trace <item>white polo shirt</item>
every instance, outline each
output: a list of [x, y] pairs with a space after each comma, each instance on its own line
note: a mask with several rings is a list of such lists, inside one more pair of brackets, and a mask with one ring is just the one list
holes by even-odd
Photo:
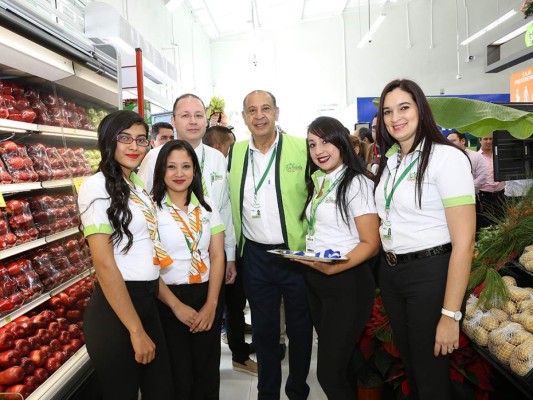
[[[203, 177], [207, 186], [208, 196], [215, 204], [226, 228], [224, 241], [224, 245], [226, 256], [228, 261], [235, 261], [236, 244], [235, 233], [233, 227], [231, 209], [227, 181], [227, 163], [223, 154], [219, 151], [201, 143], [194, 149], [200, 164], [204, 161], [202, 172]], [[140, 167], [139, 176], [145, 184], [148, 192], [150, 193], [153, 187], [153, 178], [156, 161], [162, 146], [150, 150], [144, 159]]]
[[276, 160], [279, 155], [277, 154], [273, 161], [270, 169], [263, 183], [259, 189], [257, 195], [261, 217], [257, 218], [252, 218], [252, 204], [254, 200], [254, 173], [255, 175], [255, 184], [258, 185], [269, 164], [274, 151], [278, 147], [279, 133], [276, 131], [276, 139], [268, 151], [264, 154], [255, 147], [253, 137], [250, 137], [248, 156], [248, 163], [244, 186], [242, 219], [243, 227], [243, 234], [247, 239], [264, 244], [280, 244], [284, 242], [279, 211], [279, 207], [275, 183], [276, 175]]
[[[123, 255], [122, 250], [128, 241], [125, 235], [121, 241], [114, 246], [114, 257], [117, 265], [125, 281], [149, 281], [158, 279], [160, 268], [153, 264], [153, 256], [154, 244], [150, 237], [146, 220], [140, 206], [129, 199], [128, 205], [132, 213], [132, 220], [129, 226], [129, 230], [133, 235], [133, 245], [127, 253]], [[111, 235], [114, 231], [107, 215], [107, 210], [110, 206], [110, 198], [105, 186], [105, 176], [100, 172], [85, 180], [79, 189], [78, 200], [84, 234], [87, 237], [93, 234], [101, 233]], [[135, 185], [135, 193], [149, 205], [150, 199], [145, 196], [142, 190], [143, 182], [133, 173], [131, 178]]]
[[[475, 193], [473, 179], [469, 160], [461, 151], [454, 147], [435, 143], [432, 148], [423, 183], [422, 200], [421, 209], [418, 204], [418, 192], [415, 195], [417, 162], [405, 178], [397, 187], [393, 195], [390, 207], [389, 218], [392, 239], [385, 238], [384, 229], [380, 229], [380, 233], [384, 250], [402, 254], [421, 250], [445, 244], [451, 241], [445, 214], [445, 208], [462, 205], [475, 204]], [[384, 190], [388, 175], [392, 174], [387, 187], [387, 195], [391, 192], [394, 174], [399, 178], [408, 165], [421, 154], [422, 142], [414, 152], [405, 156], [396, 172], [399, 145], [393, 145], [387, 153], [387, 165], [375, 192], [377, 209], [382, 222], [382, 228], [386, 218], [385, 208], [386, 204]]]
[[[161, 270], [161, 276], [167, 285], [189, 284], [189, 272], [192, 258], [183, 233], [167, 207], [163, 206], [162, 208], [158, 208], [158, 223], [160, 236], [162, 245], [169, 254], [173, 261], [171, 265]], [[213, 202], [209, 198], [205, 198], [206, 202], [211, 206], [212, 212], [207, 211], [204, 207], [199, 204], [196, 196], [192, 193], [190, 202], [187, 213], [176, 207], [176, 209], [184, 220], [189, 224], [189, 218], [188, 214], [192, 213], [196, 207], [200, 207], [201, 212], [202, 234], [199, 244], [199, 250], [202, 258], [208, 270], [201, 275], [201, 279], [204, 283], [209, 280], [210, 269], [209, 248], [211, 236], [219, 232], [223, 232], [225, 228], [223, 224], [217, 209], [213, 206]], [[163, 204], [171, 203], [167, 196], [163, 201]]]
[[[374, 198], [373, 189], [374, 183], [364, 176], [360, 175], [354, 178], [351, 183], [346, 194], [347, 202], [347, 210], [348, 225], [344, 222], [337, 208], [337, 197], [338, 185], [325, 197], [316, 209], [315, 217], [316, 221], [314, 225], [314, 246], [313, 250], [321, 253], [328, 249], [339, 251], [341, 255], [345, 255], [360, 243], [358, 232], [355, 223], [354, 218], [367, 214], [377, 214]], [[323, 187], [329, 187], [344, 173], [343, 166], [341, 166], [329, 174], [320, 171], [314, 172], [315, 192], [314, 197], [322, 186], [325, 179], [329, 179], [329, 184]], [[311, 202], [306, 209], [306, 213], [308, 220], [310, 219]]]

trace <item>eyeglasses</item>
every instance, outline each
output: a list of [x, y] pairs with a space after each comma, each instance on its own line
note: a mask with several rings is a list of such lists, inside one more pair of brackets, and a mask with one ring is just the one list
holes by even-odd
[[141, 137], [134, 139], [132, 136], [124, 134], [121, 134], [117, 135], [117, 141], [124, 144], [129, 144], [133, 143], [134, 140], [138, 146], [144, 147], [148, 147], [150, 143], [150, 141], [145, 137]]
[[177, 115], [175, 116], [184, 121], [186, 121], [190, 120], [191, 116], [194, 120], [201, 120], [206, 118], [206, 115], [203, 113], [198, 113], [192, 114], [188, 113], [184, 113], [182, 114], [175, 114]]

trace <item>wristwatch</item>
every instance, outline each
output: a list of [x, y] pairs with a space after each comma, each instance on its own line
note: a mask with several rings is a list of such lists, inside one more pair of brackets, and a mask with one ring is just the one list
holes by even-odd
[[462, 313], [459, 311], [452, 311], [442, 308], [441, 311], [442, 314], [454, 319], [456, 322], [460, 321], [462, 317]]

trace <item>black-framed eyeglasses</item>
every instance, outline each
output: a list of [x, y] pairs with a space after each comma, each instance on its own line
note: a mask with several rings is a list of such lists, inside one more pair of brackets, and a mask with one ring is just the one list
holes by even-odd
[[121, 134], [117, 135], [117, 141], [124, 144], [129, 144], [133, 143], [134, 140], [138, 146], [144, 147], [148, 147], [150, 143], [150, 141], [145, 137], [141, 137], [134, 139], [132, 136], [124, 134]]

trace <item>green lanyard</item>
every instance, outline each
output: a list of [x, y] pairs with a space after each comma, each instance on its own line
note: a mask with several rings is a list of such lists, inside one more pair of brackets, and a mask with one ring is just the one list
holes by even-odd
[[[316, 216], [316, 211], [318, 207], [323, 201], [333, 190], [335, 188], [342, 177], [345, 167], [343, 170], [338, 174], [340, 175], [320, 198], [318, 198], [318, 194], [320, 194], [320, 192], [314, 197], [311, 203], [310, 215], [308, 227], [308, 233], [312, 235], [315, 233], [314, 226], [316, 222], [315, 214]], [[326, 181], [325, 177], [322, 185], [324, 185]], [[324, 189], [322, 187], [321, 191]]]
[[256, 185], [255, 173], [254, 164], [254, 154], [253, 150], [250, 150], [251, 154], [251, 162], [253, 179], [254, 187], [254, 197], [255, 201], [257, 198], [257, 194], [267, 176], [276, 156], [277, 150], [277, 146], [273, 151], [267, 167], [260, 180], [258, 185]]
[[202, 174], [203, 177], [204, 164], [205, 160], [205, 147], [203, 147], [202, 150], [202, 156], [200, 166], [200, 171]]
[[385, 207], [387, 214], [387, 220], [388, 218], [388, 211], [390, 210], [390, 206], [394, 192], [399, 185], [418, 161], [418, 155], [407, 167], [395, 183], [396, 178], [396, 174], [401, 161], [398, 163], [393, 181], [393, 186], [388, 196], [387, 191], [388, 183], [391, 176], [390, 172], [385, 183], [384, 188], [384, 194], [386, 202]]

